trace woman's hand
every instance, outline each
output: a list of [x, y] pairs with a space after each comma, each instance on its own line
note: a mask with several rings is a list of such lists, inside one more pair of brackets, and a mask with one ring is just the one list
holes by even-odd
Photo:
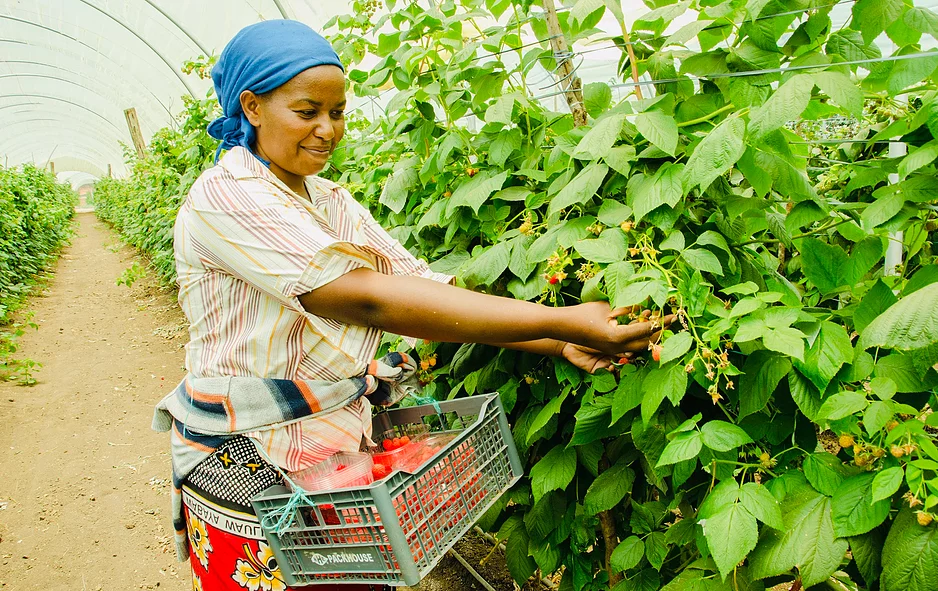
[[614, 363], [617, 358], [593, 349], [572, 343], [565, 343], [562, 348], [561, 353], [562, 357], [578, 368], [592, 374], [601, 369], [610, 370], [614, 365]]
[[570, 335], [566, 340], [580, 345], [586, 349], [591, 349], [612, 356], [618, 356], [630, 352], [640, 352], [648, 349], [650, 343], [656, 342], [660, 335], [660, 330], [667, 327], [674, 320], [674, 315], [668, 315], [656, 321], [651, 320], [647, 311], [637, 319], [628, 324], [619, 324], [618, 318], [631, 312], [629, 308], [622, 308], [611, 310], [607, 302], [591, 302], [567, 308], [576, 318], [574, 322], [580, 329], [581, 335]]

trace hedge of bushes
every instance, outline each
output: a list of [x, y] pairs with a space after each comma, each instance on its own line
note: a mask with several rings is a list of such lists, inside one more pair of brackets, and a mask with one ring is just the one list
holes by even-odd
[[27, 163], [23, 167], [0, 169], [0, 326], [10, 323], [12, 312], [22, 304], [39, 274], [56, 256], [59, 250], [70, 236], [70, 224], [77, 196], [69, 185], [56, 182], [54, 175]]
[[96, 183], [94, 198], [97, 215], [116, 229], [124, 240], [147, 255], [161, 282], [167, 285], [173, 283], [175, 276], [172, 241], [175, 216], [189, 188], [203, 170], [213, 163], [217, 143], [205, 131], [217, 104], [213, 98], [200, 101], [188, 99], [186, 105], [186, 111], [180, 116], [178, 128], [164, 128], [154, 135], [145, 158], [133, 160], [131, 176], [126, 179], [105, 178]]

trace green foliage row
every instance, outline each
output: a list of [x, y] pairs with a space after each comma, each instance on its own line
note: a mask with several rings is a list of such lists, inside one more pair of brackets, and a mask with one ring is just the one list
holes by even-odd
[[14, 168], [0, 168], [0, 373], [17, 375], [30, 362], [16, 361], [12, 357], [16, 350], [16, 338], [22, 335], [22, 326], [15, 324], [11, 330], [6, 329], [13, 321], [13, 313], [23, 304], [40, 274], [54, 259], [71, 234], [71, 221], [77, 196], [68, 184], [58, 183], [53, 174], [29, 164]]
[[206, 133], [207, 125], [215, 115], [218, 102], [212, 98], [197, 100], [184, 97], [186, 108], [175, 127], [162, 129], [153, 136], [146, 156], [141, 159], [130, 157], [131, 175], [126, 179], [104, 178], [95, 183], [94, 199], [96, 214], [115, 228], [126, 242], [146, 253], [161, 282], [170, 286], [175, 280], [175, 266], [173, 252], [173, 227], [176, 214], [190, 187], [202, 171], [213, 164], [217, 142]]
[[[627, 28], [620, 0], [572, 0], [558, 18], [567, 41], [621, 49], [617, 86], [594, 82], [583, 89], [589, 124], [578, 128], [560, 98], [537, 100], [555, 63], [541, 2], [529, 0], [387, 0], [378, 13], [370, 2], [331, 22], [353, 92], [381, 103], [388, 88], [395, 93], [375, 122], [357, 121], [329, 173], [353, 192], [402, 243], [476, 290], [559, 306], [598, 299], [680, 317], [651, 355], [606, 374], [583, 375], [567, 363], [474, 345], [426, 344], [418, 351], [428, 364], [420, 377], [438, 399], [495, 390], [501, 394], [529, 474], [482, 522], [505, 542], [509, 568], [519, 583], [534, 573], [562, 572], [562, 590], [758, 590], [783, 582], [805, 587], [926, 591], [938, 586], [938, 452], [935, 415], [938, 351], [938, 268], [935, 255], [938, 137], [937, 53], [920, 56], [922, 38], [938, 36], [938, 15], [903, 0], [857, 0], [848, 21], [833, 21], [827, 0], [646, 0], [649, 11]], [[833, 116], [847, 117], [851, 143], [812, 143]], [[900, 243], [903, 259], [899, 268], [885, 268], [884, 254], [889, 243]], [[890, 157], [885, 140], [900, 136], [910, 149], [907, 157]], [[886, 57], [874, 40], [885, 33], [899, 49]], [[596, 28], [604, 15], [619, 26], [612, 34]], [[633, 74], [661, 82], [633, 90]]]

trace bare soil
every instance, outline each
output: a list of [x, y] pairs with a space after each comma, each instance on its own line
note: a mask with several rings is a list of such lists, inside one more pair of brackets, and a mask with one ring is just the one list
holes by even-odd
[[[185, 320], [176, 303], [174, 290], [160, 289], [150, 275], [127, 287], [115, 282], [137, 258], [93, 213], [78, 213], [76, 236], [57, 264], [53, 279], [29, 304], [41, 328], [20, 339], [20, 354], [44, 364], [32, 388], [0, 381], [0, 590], [99, 591], [146, 589], [181, 591], [191, 588], [188, 566], [175, 561], [169, 515], [170, 464], [168, 436], [150, 430], [153, 405], [184, 376]], [[483, 539], [470, 535], [456, 548], [497, 591], [515, 590], [500, 551], [479, 566], [491, 548]], [[484, 589], [453, 557], [447, 557], [419, 587], [420, 591], [466, 591]]]

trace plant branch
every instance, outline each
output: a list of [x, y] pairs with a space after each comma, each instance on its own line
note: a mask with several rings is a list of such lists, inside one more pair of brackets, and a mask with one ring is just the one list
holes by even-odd
[[731, 103], [730, 103], [713, 112], [695, 119], [690, 120], [677, 124], [677, 128], [681, 128], [691, 126], [706, 122], [715, 117], [721, 114], [734, 109], [736, 107]]

